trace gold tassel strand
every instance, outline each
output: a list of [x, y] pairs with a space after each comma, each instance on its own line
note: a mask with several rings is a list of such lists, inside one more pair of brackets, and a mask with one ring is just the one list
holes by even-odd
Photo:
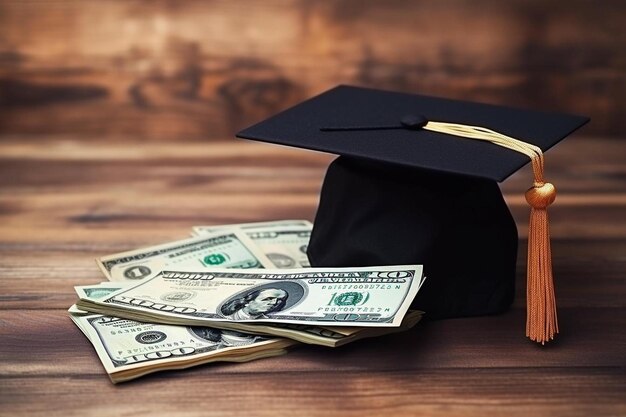
[[548, 341], [553, 339], [558, 330], [558, 324], [551, 261], [551, 251], [547, 207], [555, 201], [556, 191], [553, 185], [549, 183], [536, 183], [533, 187], [528, 190], [525, 195], [527, 201], [531, 206], [528, 242], [527, 289], [527, 318], [526, 335], [532, 340], [543, 344]]
[[517, 151], [526, 155], [531, 159], [534, 176], [534, 186], [529, 189], [524, 196], [531, 207], [528, 241], [527, 294], [527, 312], [526, 335], [532, 340], [544, 344], [548, 341], [553, 339], [558, 330], [558, 325], [551, 259], [551, 251], [547, 207], [554, 202], [556, 195], [555, 187], [551, 184], [544, 181], [543, 174], [543, 152], [539, 147], [505, 135], [487, 128], [481, 127], [450, 123], [429, 121], [423, 128], [429, 130], [450, 135], [485, 141]]

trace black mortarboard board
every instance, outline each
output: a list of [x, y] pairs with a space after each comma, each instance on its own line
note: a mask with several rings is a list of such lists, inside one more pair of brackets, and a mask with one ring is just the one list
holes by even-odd
[[[340, 155], [330, 166], [325, 177], [308, 251], [312, 266], [355, 266], [422, 263], [427, 279], [414, 302], [414, 307], [422, 309], [432, 318], [457, 317], [497, 313], [506, 310], [513, 300], [517, 246], [517, 230], [496, 181], [502, 181], [529, 162], [529, 157], [501, 146], [517, 147], [514, 137], [545, 151], [587, 122], [588, 118], [564, 114], [540, 112], [454, 100], [346, 86], [339, 86], [239, 132], [238, 137], [333, 153]], [[544, 296], [539, 307], [529, 306], [530, 314], [543, 314], [547, 308]], [[542, 160], [535, 160], [536, 188], [544, 186], [542, 178], [537, 179], [537, 170], [542, 171]], [[546, 203], [535, 204], [536, 211], [545, 213], [545, 207], [555, 198], [551, 192]], [[498, 146], [484, 141], [502, 141], [501, 136], [507, 134], [506, 145]], [[529, 290], [536, 299], [537, 286], [529, 283]], [[466, 139], [468, 135], [482, 140]], [[546, 337], [531, 338], [543, 341]]]

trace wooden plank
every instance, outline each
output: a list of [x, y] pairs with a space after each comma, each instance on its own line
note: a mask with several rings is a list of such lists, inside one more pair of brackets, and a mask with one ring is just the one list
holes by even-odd
[[[105, 239], [101, 236], [90, 243], [87, 236], [95, 234], [93, 230], [85, 235], [85, 240], [76, 239], [72, 243], [37, 241], [20, 244], [12, 243], [9, 248], [1, 248], [0, 253], [0, 309], [65, 309], [76, 300], [72, 286], [93, 284], [106, 280], [94, 263], [96, 257], [162, 241], [184, 237], [182, 233], [162, 233], [162, 238], [152, 237], [150, 232], [134, 232], [133, 240], [127, 240], [116, 232]], [[580, 240], [576, 241], [554, 241], [554, 273], [559, 306], [563, 308], [586, 307], [626, 307], [626, 289], [623, 284], [623, 272], [626, 268], [626, 261], [622, 256], [626, 251], [626, 240], [617, 241], [613, 240], [599, 241]], [[521, 241], [518, 258], [517, 283], [518, 293], [514, 305], [525, 309], [525, 243]]]
[[[157, 414], [196, 416], [244, 415], [271, 416], [296, 413], [300, 416], [325, 416], [337, 414], [344, 416], [379, 416], [387, 413], [396, 416], [557, 416], [622, 415], [626, 411], [622, 397], [626, 387], [622, 371], [615, 368], [571, 368], [427, 370], [418, 373], [401, 369], [380, 373], [362, 369], [348, 371], [322, 370], [302, 374], [290, 372], [280, 373], [273, 377], [266, 373], [244, 373], [236, 375], [207, 375], [200, 369], [173, 373], [166, 377], [152, 376], [120, 386], [113, 386], [106, 377], [57, 375], [49, 377], [0, 377], [3, 388], [0, 399], [4, 411], [14, 416], [57, 416], [152, 415]], [[186, 379], [184, 384], [176, 383], [183, 375]], [[51, 404], [63, 404], [63, 409], [57, 408]]]
[[[10, 141], [0, 144], [0, 156], [5, 158], [0, 167], [0, 212], [2, 236], [13, 241], [24, 240], [22, 231], [34, 226], [41, 231], [41, 239], [56, 241], [54, 234], [61, 227], [75, 238], [83, 232], [96, 228], [107, 234], [116, 228], [124, 230], [151, 227], [156, 220], [164, 227], [188, 227], [194, 223], [223, 223], [297, 216], [313, 218], [325, 167], [332, 157], [308, 152], [290, 151], [280, 147], [237, 142], [198, 146], [192, 143], [154, 147], [148, 146], [114, 145], [108, 150], [75, 142], [53, 141], [47, 146]], [[551, 210], [552, 235], [556, 238], [620, 238], [626, 236], [626, 225], [620, 221], [626, 202], [626, 183], [621, 180], [626, 147], [618, 142], [599, 139], [581, 138], [573, 141], [552, 159], [553, 179], [559, 190], [557, 202]], [[525, 236], [529, 211], [521, 193], [532, 182], [526, 169], [503, 185], [506, 198], [518, 223], [521, 237]], [[41, 219], [40, 211], [44, 211], [50, 215]], [[602, 149], [606, 157], [599, 155], [597, 149]], [[575, 166], [575, 172], [570, 170], [569, 165]]]
[[[281, 185], [287, 189], [301, 186], [292, 182], [281, 182], [277, 178], [278, 183], [266, 188], [261, 185], [252, 191], [222, 192], [199, 189], [194, 193], [174, 191], [152, 192], [148, 190], [136, 192], [132, 189], [111, 190], [110, 192], [35, 194], [0, 196], [0, 206], [4, 208], [0, 218], [5, 222], [0, 240], [18, 242], [28, 239], [35, 241], [52, 238], [52, 242], [67, 239], [92, 240], [100, 238], [91, 234], [95, 230], [102, 230], [105, 235], [119, 233], [121, 238], [128, 238], [137, 230], [154, 229], [157, 222], [182, 237], [194, 224], [223, 224], [270, 219], [289, 218], [314, 218], [318, 200], [319, 183], [309, 185], [316, 191], [307, 193], [280, 191]], [[625, 205], [611, 201], [607, 204], [596, 203], [592, 212], [584, 202], [580, 204], [562, 205], [551, 210], [551, 234], [554, 239], [570, 239], [593, 237], [600, 239], [619, 238], [626, 236], [626, 225], [622, 221]], [[529, 212], [528, 205], [512, 206], [520, 237], [526, 237]], [[42, 234], [37, 236], [27, 237], [23, 234], [30, 230]], [[260, 179], [251, 179], [246, 186], [256, 181], [263, 183]], [[44, 219], [40, 215], [42, 210], [48, 214]], [[60, 233], [64, 229], [68, 234]]]
[[[42, 169], [71, 170], [75, 164], [90, 170], [102, 170], [112, 165], [142, 168], [157, 167], [167, 161], [170, 165], [183, 168], [206, 169], [209, 173], [212, 167], [221, 168], [233, 164], [237, 166], [242, 164], [264, 167], [325, 167], [334, 157], [324, 153], [238, 139], [231, 135], [222, 137], [220, 141], [199, 143], [190, 141], [154, 144], [122, 137], [113, 137], [102, 143], [86, 143], [82, 138], [75, 136], [32, 136], [3, 134], [0, 138], [0, 158], [4, 164], [16, 160], [25, 165], [40, 164]], [[626, 147], [622, 142], [603, 137], [574, 134], [546, 154], [546, 173], [572, 180], [571, 184], [578, 184], [583, 188], [587, 185], [601, 186], [599, 179], [609, 181], [609, 185], [623, 187], [622, 182], [614, 180], [624, 173], [623, 159], [626, 153]], [[527, 179], [532, 178], [532, 172], [528, 166], [507, 180], [505, 184], [516, 182], [525, 185]], [[28, 176], [29, 181], [34, 181], [33, 176]]]
[[[623, 329], [626, 325], [626, 308], [568, 308], [560, 310], [561, 333], [553, 343], [543, 347], [526, 339], [524, 335], [525, 311], [517, 308], [504, 315], [425, 322], [405, 333], [361, 341], [335, 349], [317, 346], [299, 346], [286, 356], [243, 364], [234, 364], [204, 367], [206, 375], [225, 374], [309, 373], [324, 369], [339, 373], [362, 370], [364, 365], [369, 372], [378, 373], [400, 370], [413, 370], [417, 375], [426, 369], [529, 368], [613, 367], [626, 365], [626, 336], [623, 332], [607, 333], [605, 329]], [[104, 374], [95, 352], [64, 310], [21, 310], [0, 310], [0, 344], [2, 355], [2, 376], [70, 376]]]

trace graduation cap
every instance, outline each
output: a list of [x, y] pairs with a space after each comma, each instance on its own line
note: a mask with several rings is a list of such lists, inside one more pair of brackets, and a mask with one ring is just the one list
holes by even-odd
[[546, 208], [555, 200], [555, 188], [543, 178], [543, 153], [589, 120], [585, 117], [533, 111], [424, 96], [346, 86], [339, 86], [237, 133], [238, 137], [339, 154], [327, 170], [307, 254], [313, 266], [360, 266], [421, 263], [428, 278], [412, 306], [424, 310], [431, 319], [492, 314], [507, 310], [513, 300], [517, 251], [517, 229], [497, 184], [531, 161], [535, 182], [525, 195], [531, 207], [528, 256], [527, 311], [526, 335], [542, 344], [558, 333]]

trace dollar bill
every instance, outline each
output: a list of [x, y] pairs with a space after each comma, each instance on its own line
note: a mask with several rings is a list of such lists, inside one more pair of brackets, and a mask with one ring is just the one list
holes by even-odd
[[290, 227], [278, 227], [260, 228], [244, 231], [245, 233], [276, 267], [281, 269], [292, 268], [307, 268], [311, 266], [307, 256], [307, 250], [311, 232], [311, 228], [307, 226], [292, 226]]
[[209, 233], [213, 233], [230, 229], [238, 229], [246, 231], [253, 231], [259, 228], [274, 228], [297, 227], [303, 227], [312, 228], [313, 224], [307, 220], [276, 220], [278, 221], [259, 222], [234, 224], [207, 226], [192, 226], [192, 234], [196, 236]]
[[243, 232], [235, 230], [228, 230], [139, 249], [98, 258], [96, 262], [106, 277], [113, 281], [135, 281], [148, 278], [165, 269], [207, 269], [215, 267], [240, 269], [253, 268], [273, 268], [274, 264], [269, 260]]
[[181, 271], [163, 271], [155, 276], [123, 289], [101, 300], [82, 296], [77, 304], [79, 308], [96, 313], [143, 321], [152, 321], [169, 324], [202, 325], [239, 330], [238, 325], [248, 323], [295, 324], [321, 326], [398, 327], [423, 281], [421, 265], [397, 266], [350, 268], [311, 268], [288, 272], [281, 270], [265, 270], [233, 271], [228, 269], [195, 272]]
[[288, 220], [283, 221], [254, 223], [219, 226], [195, 226], [193, 234], [198, 235], [229, 229], [238, 229], [244, 232], [255, 244], [272, 262], [276, 268], [301, 268], [311, 267], [306, 253], [313, 224], [305, 220]]
[[71, 315], [80, 316], [89, 315], [92, 314], [87, 311], [79, 309], [74, 303], [68, 310], [68, 311], [70, 314]]
[[298, 342], [288, 339], [247, 334], [235, 331], [201, 327], [178, 326], [139, 322], [102, 315], [93, 315], [79, 316], [71, 315], [71, 318], [92, 343], [105, 369], [113, 383], [127, 381], [154, 372], [164, 370], [181, 369], [217, 361], [243, 362], [287, 353], [285, 349]]
[[[75, 286], [74, 289], [79, 298], [84, 297], [89, 297], [93, 299], [101, 299], [117, 291], [118, 291], [132, 283], [129, 281], [111, 282], [107, 281], [92, 285]], [[74, 304], [67, 311], [72, 315], [90, 315], [91, 313], [80, 309]]]
[[262, 323], [257, 324], [237, 323], [237, 325], [241, 331], [270, 336], [280, 336], [304, 343], [332, 347], [338, 347], [354, 341], [366, 338], [377, 337], [389, 334], [406, 331], [415, 326], [422, 319], [424, 312], [416, 310], [409, 310], [404, 317], [403, 321], [399, 327], [347, 327], [317, 326], [290, 324], [279, 324], [265, 325]]
[[[385, 327], [381, 328], [347, 327], [314, 326], [293, 324], [275, 324], [270, 326], [258, 324], [246, 325], [241, 330], [255, 334], [278, 336], [284, 337], [308, 344], [314, 344], [332, 347], [340, 346], [350, 342], [364, 338], [378, 336], [398, 331], [405, 331], [417, 324], [421, 318], [423, 313], [415, 310], [407, 313], [400, 327], [396, 328]], [[97, 285], [81, 286], [76, 286], [75, 290], [80, 298], [89, 297], [100, 300], [130, 284], [126, 282], [104, 282]], [[89, 315], [90, 313], [73, 305], [69, 310], [72, 315]]]
[[75, 291], [79, 297], [88, 297], [94, 299], [100, 299], [105, 298], [109, 295], [124, 288], [129, 286], [133, 282], [127, 281], [123, 281], [119, 282], [102, 282], [98, 284], [92, 285], [74, 286]]

